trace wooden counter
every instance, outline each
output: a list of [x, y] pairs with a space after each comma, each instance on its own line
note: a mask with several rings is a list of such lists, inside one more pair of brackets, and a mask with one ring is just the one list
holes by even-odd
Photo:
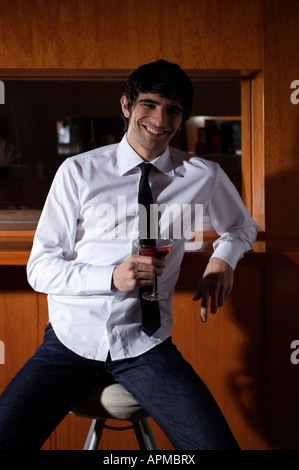
[[[274, 240], [264, 241], [264, 233], [259, 233], [253, 251], [246, 253], [244, 257], [239, 263], [244, 264], [267, 265], [281, 263], [285, 265], [299, 265], [299, 242], [296, 240]], [[11, 224], [11, 230], [1, 230], [1, 222], [0, 225], [0, 265], [26, 265], [31, 251], [35, 231], [32, 223], [31, 229], [26, 230], [22, 229], [21, 226], [17, 229]], [[197, 266], [199, 259], [207, 260], [212, 252], [212, 243], [218, 236], [213, 232], [205, 232], [203, 245], [201, 249], [196, 251], [186, 251], [184, 258], [182, 268], [187, 266], [192, 269]]]

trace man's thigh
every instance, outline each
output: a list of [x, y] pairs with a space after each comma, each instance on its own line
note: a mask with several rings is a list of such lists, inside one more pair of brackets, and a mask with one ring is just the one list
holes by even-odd
[[163, 343], [137, 358], [121, 363], [113, 363], [111, 371], [114, 378], [129, 390], [159, 425], [171, 441], [175, 449], [237, 449], [238, 446], [220, 410], [210, 392], [191, 366], [182, 356], [169, 338]]
[[105, 375], [105, 363], [99, 363], [82, 358], [65, 347], [57, 338], [52, 328], [48, 325], [45, 331], [44, 341], [32, 357], [24, 365], [4, 390], [0, 397], [0, 449], [8, 447], [34, 449], [39, 448], [77, 401], [83, 397], [97, 381], [101, 372]]

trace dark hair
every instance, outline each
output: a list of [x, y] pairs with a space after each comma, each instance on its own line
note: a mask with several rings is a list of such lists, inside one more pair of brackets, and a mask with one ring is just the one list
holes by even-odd
[[[128, 108], [130, 112], [140, 93], [155, 93], [167, 98], [174, 98], [179, 102], [183, 109], [182, 123], [186, 122], [190, 116], [193, 100], [193, 87], [190, 80], [184, 71], [177, 64], [168, 62], [164, 60], [158, 60], [158, 61], [143, 65], [132, 72], [126, 84], [123, 95], [127, 98]], [[126, 129], [128, 125], [128, 119], [124, 117]]]

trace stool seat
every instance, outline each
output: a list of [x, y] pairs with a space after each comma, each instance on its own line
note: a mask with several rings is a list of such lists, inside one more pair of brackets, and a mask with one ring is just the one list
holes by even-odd
[[[113, 430], [134, 429], [141, 450], [157, 450], [156, 443], [147, 419], [149, 415], [138, 403], [131, 393], [126, 390], [123, 386], [117, 383], [106, 383], [98, 386], [92, 389], [87, 396], [74, 407], [71, 412], [79, 417], [92, 418], [92, 423], [84, 446], [84, 450], [96, 450], [99, 446], [102, 433], [105, 427]], [[117, 427], [107, 426], [105, 423], [107, 419], [112, 419], [130, 421], [133, 425], [125, 427]]]
[[148, 417], [148, 415], [142, 407], [137, 402], [133, 396], [121, 385], [117, 383], [111, 383], [113, 384], [100, 385], [91, 390], [91, 392], [79, 403], [71, 410], [77, 415], [83, 417], [92, 417], [98, 419], [116, 419], [133, 421]]

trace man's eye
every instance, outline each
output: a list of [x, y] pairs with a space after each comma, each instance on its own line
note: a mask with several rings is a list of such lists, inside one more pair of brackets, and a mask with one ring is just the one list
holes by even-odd
[[178, 109], [174, 108], [170, 108], [168, 111], [168, 114], [173, 115], [181, 115], [182, 113], [182, 111]]

